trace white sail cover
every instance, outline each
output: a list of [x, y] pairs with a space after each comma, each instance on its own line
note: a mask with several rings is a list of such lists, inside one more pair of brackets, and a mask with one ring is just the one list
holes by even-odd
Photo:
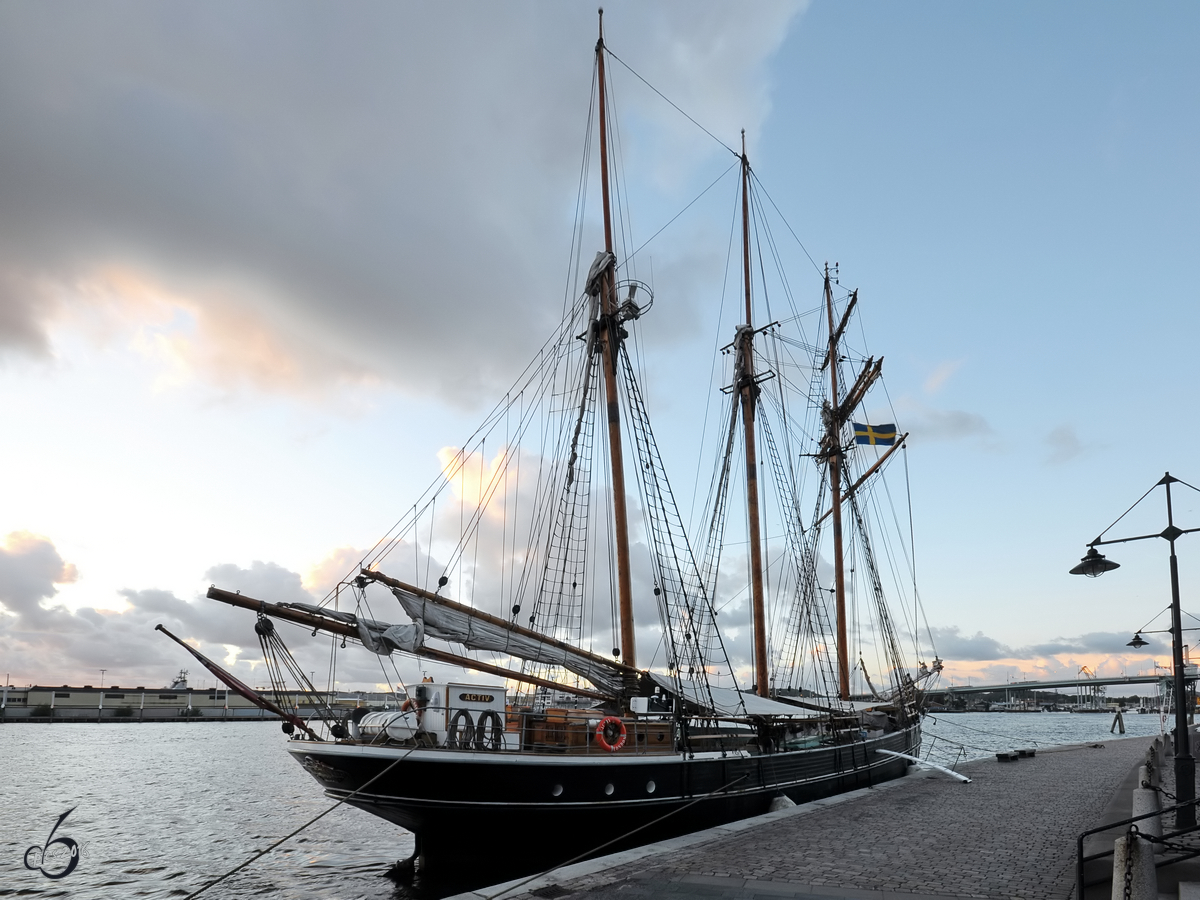
[[328, 609], [310, 604], [300, 603], [280, 604], [356, 627], [361, 642], [369, 650], [380, 655], [389, 655], [395, 650], [414, 652], [423, 645], [423, 628], [420, 622], [408, 625], [395, 625]]
[[359, 619], [357, 625], [360, 638], [366, 648], [379, 655], [390, 655], [393, 650], [413, 652], [423, 644], [423, 628], [419, 621], [409, 625], [390, 625], [369, 620]]
[[463, 644], [471, 649], [503, 653], [534, 662], [561, 667], [587, 680], [599, 690], [612, 696], [619, 696], [622, 689], [622, 674], [618, 668], [582, 650], [574, 650], [568, 646], [539, 639], [536, 635], [526, 631], [518, 632], [500, 622], [488, 621], [474, 615], [467, 609], [450, 607], [393, 586], [392, 591], [414, 623], [422, 626], [424, 636]]
[[[813, 709], [827, 711], [829, 707], [810, 706], [805, 708], [759, 696], [751, 692], [742, 692], [731, 688], [707, 687], [692, 683], [683, 683], [681, 696], [689, 703], [720, 716], [740, 717], [747, 716], [811, 718]], [[651, 672], [650, 677], [662, 688], [673, 695], [680, 695], [680, 686], [670, 677]], [[833, 707], [835, 712], [849, 711], [851, 707], [867, 707], [881, 704], [844, 703], [837, 701], [837, 706]]]

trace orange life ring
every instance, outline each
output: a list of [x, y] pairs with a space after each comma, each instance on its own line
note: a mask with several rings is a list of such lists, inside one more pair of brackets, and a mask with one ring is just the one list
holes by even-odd
[[[600, 721], [597, 727], [595, 735], [597, 743], [604, 749], [610, 752], [615, 752], [619, 750], [625, 745], [627, 734], [625, 725], [620, 718], [613, 716], [607, 716]], [[608, 736], [611, 732], [612, 737]]]

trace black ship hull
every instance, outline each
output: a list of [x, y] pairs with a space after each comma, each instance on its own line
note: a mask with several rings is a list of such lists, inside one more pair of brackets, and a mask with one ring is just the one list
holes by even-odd
[[625, 756], [593, 754], [498, 753], [293, 740], [287, 749], [331, 796], [413, 831], [417, 839], [416, 869], [422, 877], [478, 886], [543, 870], [575, 858], [608, 853], [765, 813], [780, 793], [798, 804], [901, 777], [909, 766], [905, 760], [877, 752], [882, 749], [915, 755], [920, 744], [920, 725], [855, 743], [758, 755], [741, 752]]

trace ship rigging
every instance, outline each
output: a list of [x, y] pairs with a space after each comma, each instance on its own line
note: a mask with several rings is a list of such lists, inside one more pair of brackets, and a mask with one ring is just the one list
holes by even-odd
[[[853, 381], [843, 380], [843, 336], [858, 295], [851, 294], [836, 325], [836, 270], [824, 269], [821, 308], [829, 332], [820, 347], [787, 335], [801, 317], [755, 326], [755, 267], [765, 294], [761, 211], [745, 146], [737, 158], [744, 313], [735, 330], [727, 412], [701, 526], [690, 536], [654, 432], [633, 341], [655, 293], [636, 274], [615, 177], [607, 50], [602, 31], [595, 47], [593, 109], [583, 170], [597, 157], [603, 247], [589, 263], [575, 255], [560, 325], [468, 442], [443, 454], [440, 478], [321, 603], [277, 603], [213, 586], [209, 598], [255, 612], [273, 674], [292, 669], [271, 622], [290, 622], [332, 637], [335, 650], [356, 643], [388, 663], [403, 655], [460, 667], [464, 675], [410, 686], [406, 703], [341, 717], [331, 708], [288, 739], [287, 751], [334, 797], [409, 829], [417, 836], [413, 866], [428, 873], [451, 870], [463, 841], [495, 850], [477, 862], [493, 881], [513, 872], [513, 855], [492, 839], [498, 809], [513, 830], [540, 834], [537, 853], [518, 862], [530, 870], [613, 845], [642, 842], [763, 812], [781, 795], [800, 802], [902, 775], [919, 746], [917, 674], [907, 669], [884, 593], [865, 502], [897, 446], [869, 463], [852, 452], [851, 421], [881, 372], [880, 362], [869, 358]], [[856, 700], [851, 688], [852, 631], [878, 651], [881, 690]], [[731, 649], [737, 572], [748, 582], [752, 664], [747, 672]], [[845, 561], [853, 555], [869, 586], [871, 620], [854, 619]], [[729, 532], [739, 445], [744, 488], [745, 541]], [[579, 250], [590, 228], [581, 194], [571, 246]], [[809, 469], [820, 471], [808, 516], [802, 510]], [[827, 518], [832, 531], [831, 564], [822, 543]], [[746, 549], [745, 561], [730, 559], [733, 547]]]

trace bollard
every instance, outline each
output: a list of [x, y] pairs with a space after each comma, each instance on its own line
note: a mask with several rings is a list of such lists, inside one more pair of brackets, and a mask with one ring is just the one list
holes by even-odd
[[[1148, 842], [1132, 831], [1114, 841], [1114, 855], [1111, 900], [1158, 900], [1157, 880], [1152, 849]], [[1125, 893], [1127, 873], [1130, 877], [1129, 884], [1129, 894]]]
[[[1142, 834], [1161, 839], [1162, 835], [1161, 801], [1159, 793], [1151, 788], [1142, 786], [1133, 788], [1132, 795], [1131, 817], [1155, 813], [1153, 817], [1140, 820], [1135, 824]], [[1144, 785], [1148, 780], [1147, 767], [1143, 766], [1139, 770], [1139, 780]], [[1162, 843], [1153, 843], [1153, 853], [1161, 853], [1163, 848]]]

